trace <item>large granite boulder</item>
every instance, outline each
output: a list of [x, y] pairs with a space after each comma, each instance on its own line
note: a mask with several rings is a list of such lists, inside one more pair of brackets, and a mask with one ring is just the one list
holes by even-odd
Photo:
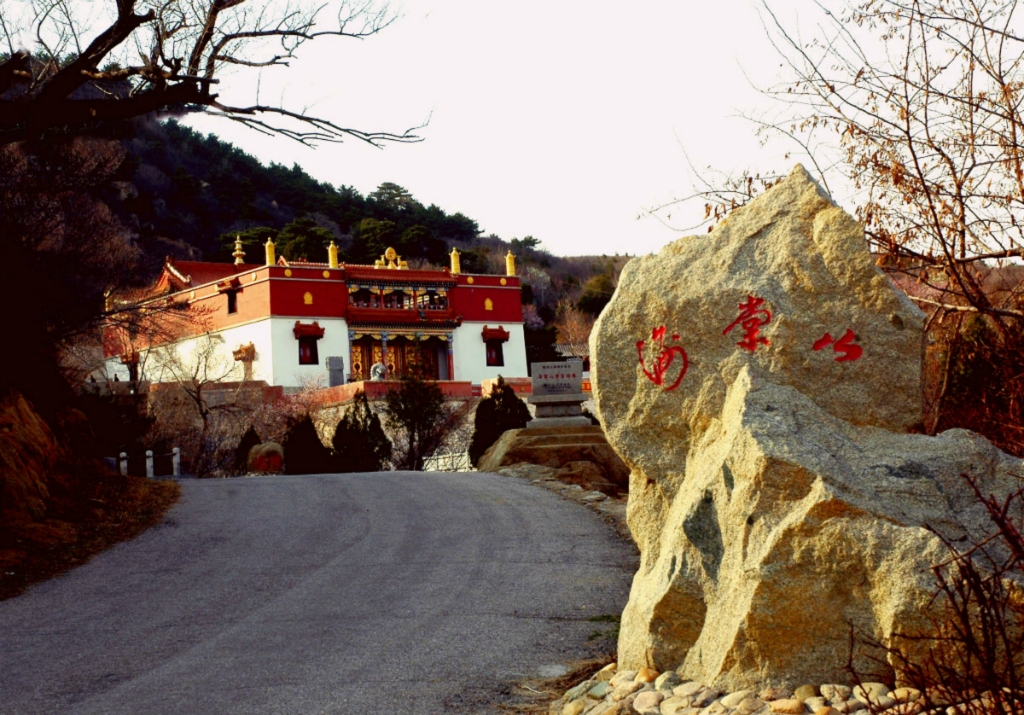
[[850, 622], [864, 635], [881, 639], [923, 627], [933, 586], [930, 569], [944, 550], [927, 525], [957, 540], [981, 537], [988, 523], [959, 474], [975, 475], [989, 493], [1007, 494], [1019, 485], [1010, 473], [1024, 474], [1024, 465], [969, 432], [951, 431], [937, 437], [910, 434], [921, 421], [920, 380], [923, 316], [874, 265], [860, 226], [833, 203], [800, 166], [789, 177], [705, 236], [680, 239], [657, 255], [632, 260], [624, 269], [616, 293], [598, 321], [590, 338], [595, 402], [610, 443], [631, 469], [628, 521], [642, 556], [622, 622], [618, 661], [623, 668], [682, 668], [683, 676], [735, 690], [755, 685], [845, 681]]

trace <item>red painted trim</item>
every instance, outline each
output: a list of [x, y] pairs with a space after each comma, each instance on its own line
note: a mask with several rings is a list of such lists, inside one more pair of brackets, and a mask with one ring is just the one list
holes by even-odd
[[[452, 309], [467, 321], [497, 323], [523, 323], [523, 316], [519, 289], [497, 288], [490, 286], [465, 286], [461, 284], [449, 292], [449, 302]], [[491, 310], [487, 309], [489, 300]]]

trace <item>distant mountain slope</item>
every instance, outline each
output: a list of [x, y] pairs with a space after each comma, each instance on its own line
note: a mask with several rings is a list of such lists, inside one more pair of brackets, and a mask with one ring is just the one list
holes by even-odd
[[218, 260], [229, 258], [222, 236], [264, 226], [279, 231], [297, 218], [306, 217], [325, 231], [324, 240], [335, 239], [349, 254], [349, 260], [364, 261], [375, 257], [372, 252], [383, 242], [401, 245], [408, 257], [443, 262], [448, 243], [470, 244], [480, 232], [477, 222], [459, 213], [450, 214], [435, 205], [424, 206], [399, 187], [387, 183], [368, 197], [347, 186], [336, 187], [316, 180], [296, 165], [290, 168], [275, 163], [265, 167], [255, 158], [212, 135], [206, 137], [173, 121], [139, 121], [121, 142], [128, 155], [120, 171], [112, 203], [138, 233], [138, 241], [154, 266], [167, 255]]

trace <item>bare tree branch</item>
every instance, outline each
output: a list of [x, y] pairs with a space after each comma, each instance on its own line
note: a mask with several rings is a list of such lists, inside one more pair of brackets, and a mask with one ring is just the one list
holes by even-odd
[[[163, 111], [204, 111], [233, 119], [262, 132], [284, 136], [308, 145], [354, 138], [379, 147], [388, 142], [420, 142], [416, 127], [402, 132], [364, 131], [346, 127], [329, 118], [259, 102], [234, 106], [220, 102], [212, 87], [220, 82], [219, 71], [224, 65], [257, 70], [287, 65], [303, 43], [326, 37], [363, 39], [387, 27], [395, 18], [383, 4], [342, 0], [333, 24], [323, 23], [326, 7], [265, 0], [106, 0], [114, 11], [106, 28], [87, 43], [82, 41], [82, 19], [68, 0], [37, 0], [28, 14], [0, 5], [0, 31], [12, 47], [19, 30], [33, 30], [36, 40], [35, 54], [19, 50], [0, 66], [0, 144], [46, 136], [51, 133], [77, 133], [110, 122]], [[122, 62], [133, 45], [142, 64]]]

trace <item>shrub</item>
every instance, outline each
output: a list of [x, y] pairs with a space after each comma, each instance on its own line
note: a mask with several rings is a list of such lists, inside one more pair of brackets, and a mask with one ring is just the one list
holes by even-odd
[[477, 408], [474, 423], [474, 431], [469, 449], [469, 456], [472, 464], [476, 466], [483, 455], [501, 436], [506, 430], [523, 428], [532, 418], [526, 405], [518, 396], [512, 387], [504, 382], [503, 378], [499, 375], [496, 385], [489, 396], [482, 399]]
[[334, 468], [332, 452], [322, 442], [310, 416], [306, 414], [292, 421], [288, 428], [283, 441], [286, 474], [307, 474], [331, 472]]
[[332, 442], [338, 472], [370, 472], [383, 470], [390, 461], [392, 453], [392, 445], [385, 434], [378, 416], [371, 410], [364, 392], [358, 391], [353, 404], [336, 426]]
[[928, 352], [926, 376], [926, 409], [930, 414], [931, 434], [954, 428], [965, 428], [980, 433], [1001, 449], [1018, 456], [1024, 456], [1024, 321], [998, 323], [990, 317], [975, 315], [957, 315], [934, 323], [928, 335], [934, 342]]
[[252, 448], [262, 443], [261, 439], [254, 427], [250, 425], [240, 440], [235, 452], [234, 468], [236, 473], [242, 473], [246, 471], [248, 467], [248, 457]]
[[399, 436], [395, 441], [396, 454], [393, 460], [396, 468], [420, 471], [426, 458], [432, 456], [458, 427], [465, 414], [461, 406], [447, 404], [439, 386], [414, 377], [402, 379], [401, 387], [390, 391], [385, 402], [384, 412], [387, 427]]

